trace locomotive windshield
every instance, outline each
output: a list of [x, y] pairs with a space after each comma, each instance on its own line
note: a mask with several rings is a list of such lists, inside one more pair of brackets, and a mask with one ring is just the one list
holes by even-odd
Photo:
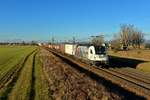
[[95, 53], [98, 54], [106, 54], [106, 50], [105, 46], [95, 46]]

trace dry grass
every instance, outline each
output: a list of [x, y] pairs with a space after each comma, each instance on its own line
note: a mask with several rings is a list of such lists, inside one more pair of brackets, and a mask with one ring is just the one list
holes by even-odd
[[150, 72], [150, 62], [144, 62], [146, 63], [142, 63], [137, 66], [137, 69], [144, 70], [142, 71]]
[[121, 98], [116, 94], [107, 90], [103, 85], [99, 83], [95, 80], [91, 79], [87, 74], [83, 73], [76, 69], [72, 66], [70, 64], [66, 63], [61, 59], [57, 57], [51, 53], [47, 52], [48, 51], [44, 51], [41, 54], [43, 65], [43, 69], [44, 71], [50, 86], [49, 87], [50, 94], [52, 98], [52, 99], [61, 100], [110, 100], [120, 100]]
[[49, 91], [49, 85], [47, 80], [44, 75], [46, 74], [43, 72], [41, 58], [40, 60], [41, 57], [40, 56], [42, 52], [39, 53], [39, 51], [37, 55], [36, 54], [35, 63], [35, 68], [34, 66], [35, 74], [34, 72], [35, 80], [35, 88], [34, 86], [35, 90], [35, 98], [33, 99], [38, 100], [51, 100], [51, 97]]
[[136, 68], [141, 70], [150, 72], [150, 50], [130, 50], [126, 51], [119, 51], [115, 53], [116, 52], [110, 51], [109, 52], [110, 55], [122, 57], [127, 58], [135, 59], [140, 60], [147, 61], [149, 62], [140, 63], [139, 66], [138, 64]]
[[115, 52], [111, 51], [107, 52], [111, 55], [122, 57], [131, 58], [140, 60], [149, 61], [150, 61], [150, 50], [130, 50], [126, 51], [119, 51], [115, 53]]

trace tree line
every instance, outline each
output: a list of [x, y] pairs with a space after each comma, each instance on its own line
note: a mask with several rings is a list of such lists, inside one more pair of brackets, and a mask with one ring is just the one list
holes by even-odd
[[35, 41], [27, 42], [23, 41], [21, 42], [0, 42], [0, 45], [37, 45], [39, 44]]
[[113, 41], [112, 39], [111, 44], [112, 48], [117, 49], [118, 47], [118, 49], [122, 47], [124, 49], [128, 49], [129, 46], [135, 48], [140, 48], [142, 43], [144, 43], [144, 33], [133, 25], [128, 24], [124, 24], [120, 26], [120, 31], [116, 34], [114, 36]]

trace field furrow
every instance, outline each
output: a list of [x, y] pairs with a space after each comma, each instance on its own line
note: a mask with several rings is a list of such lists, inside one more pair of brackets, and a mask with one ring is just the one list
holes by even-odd
[[[20, 72], [29, 56], [34, 52], [35, 48], [28, 49], [28, 51], [24, 49], [25, 50], [21, 49], [23, 50], [21, 54], [20, 52], [20, 56], [17, 56], [21, 58], [15, 58], [17, 59], [16, 62], [18, 59], [18, 63], [15, 65], [9, 65], [9, 66], [13, 66], [7, 71], [5, 71], [5, 73], [2, 77], [1, 75], [0, 86], [0, 99], [5, 99], [7, 98], [9, 93], [11, 92], [12, 88], [15, 84], [20, 74]], [[4, 66], [7, 67], [8, 67], [8, 66]]]
[[29, 100], [31, 95], [32, 82], [32, 78], [33, 66], [35, 53], [30, 56], [29, 57], [24, 65], [24, 66], [18, 79], [10, 94], [8, 98], [11, 100]]

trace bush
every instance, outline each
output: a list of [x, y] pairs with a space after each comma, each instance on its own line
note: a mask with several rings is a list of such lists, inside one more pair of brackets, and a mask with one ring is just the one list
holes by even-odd
[[119, 51], [121, 48], [120, 42], [117, 38], [116, 40], [112, 40], [111, 43], [111, 48], [115, 53]]
[[150, 49], [150, 43], [146, 43], [145, 46], [146, 49]]

